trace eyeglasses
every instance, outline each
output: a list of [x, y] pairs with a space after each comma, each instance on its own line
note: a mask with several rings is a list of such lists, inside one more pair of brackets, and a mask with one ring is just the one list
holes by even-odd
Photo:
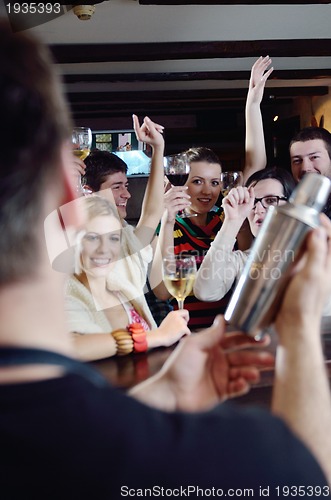
[[279, 205], [279, 201], [286, 201], [287, 199], [286, 197], [282, 197], [276, 195], [272, 196], [267, 196], [260, 198], [255, 198], [254, 203], [253, 209], [255, 209], [256, 206], [259, 201], [262, 204], [263, 208], [268, 209], [269, 206], [277, 206]]

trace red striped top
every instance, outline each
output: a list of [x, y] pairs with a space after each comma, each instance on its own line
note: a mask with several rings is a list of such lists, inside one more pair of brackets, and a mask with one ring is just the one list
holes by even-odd
[[[206, 226], [195, 226], [191, 218], [181, 218], [177, 216], [174, 228], [174, 248], [175, 254], [185, 253], [195, 256], [198, 269], [203, 259], [222, 224], [223, 216], [223, 212], [221, 208], [216, 212], [209, 212]], [[204, 302], [199, 300], [192, 294], [185, 299], [185, 308], [190, 312], [190, 319], [189, 326], [192, 330], [204, 328], [211, 325], [216, 315], [224, 313], [233, 291], [232, 288], [221, 300], [214, 302]], [[172, 302], [175, 310], [178, 307], [174, 299]]]

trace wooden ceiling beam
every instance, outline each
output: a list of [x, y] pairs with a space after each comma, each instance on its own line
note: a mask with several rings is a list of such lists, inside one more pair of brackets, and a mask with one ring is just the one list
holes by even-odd
[[[171, 72], [149, 73], [117, 73], [99, 74], [95, 73], [91, 74], [71, 74], [63, 75], [64, 82], [68, 84], [73, 83], [102, 83], [139, 82], [188, 81], [196, 81], [213, 80], [222, 81], [241, 80], [248, 81], [250, 77], [250, 71], [196, 71], [194, 72]], [[331, 77], [331, 69], [306, 69], [302, 70], [275, 70], [269, 78], [269, 81], [280, 79], [285, 80], [310, 79], [322, 79]]]
[[301, 57], [308, 56], [312, 57], [325, 56], [331, 56], [331, 39], [294, 39], [290, 40], [258, 40], [224, 41], [184, 42], [147, 43], [89, 44], [68, 44], [50, 45], [56, 62], [61, 64], [70, 63], [81, 63], [131, 61], [144, 61], [169, 60], [223, 58], [254, 57], [267, 54], [273, 57]]
[[[68, 93], [67, 97], [70, 103], [84, 104], [93, 103], [115, 103], [119, 104], [137, 102], [159, 102], [166, 103], [179, 101], [180, 103], [189, 102], [206, 102], [209, 100], [215, 101], [225, 99], [241, 99], [246, 98], [247, 92], [247, 88], [243, 89], [209, 89], [197, 90], [141, 91], [109, 92], [92, 92]], [[324, 86], [316, 86], [312, 87], [308, 86], [306, 87], [296, 87], [288, 88], [282, 87], [266, 88], [264, 95], [267, 100], [269, 96], [282, 97], [313, 96], [328, 95], [328, 87]]]
[[269, 5], [278, 4], [286, 5], [299, 4], [327, 4], [331, 3], [331, 0], [232, 0], [231, 2], [228, 0], [139, 0], [139, 5], [206, 5], [234, 5], [238, 4], [245, 5], [265, 4]]

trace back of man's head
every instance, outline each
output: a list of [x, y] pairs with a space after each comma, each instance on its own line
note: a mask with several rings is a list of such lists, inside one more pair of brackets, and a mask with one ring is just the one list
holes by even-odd
[[0, 226], [2, 235], [0, 239], [0, 285], [22, 279], [32, 274], [38, 255], [38, 237], [40, 238], [46, 187], [61, 182], [60, 165], [61, 148], [68, 137], [70, 122], [59, 84], [55, 75], [47, 48], [22, 33], [13, 33], [7, 23], [0, 19], [0, 100], [1, 118], [0, 133], [2, 145], [0, 159]]
[[307, 127], [300, 130], [292, 139], [289, 147], [291, 148], [292, 144], [298, 142], [307, 142], [307, 141], [319, 139], [323, 141], [328, 152], [329, 157], [331, 160], [331, 135], [329, 131], [321, 127]]
[[118, 156], [112, 153], [95, 149], [91, 153], [86, 159], [85, 162], [86, 168], [83, 183], [91, 188], [95, 192], [100, 191], [102, 184], [106, 181], [108, 176], [120, 172], [127, 174], [127, 164]]

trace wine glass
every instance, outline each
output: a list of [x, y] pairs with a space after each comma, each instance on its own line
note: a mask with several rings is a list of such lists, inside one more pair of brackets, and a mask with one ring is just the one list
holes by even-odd
[[[181, 186], [185, 185], [189, 175], [190, 167], [186, 153], [178, 153], [180, 154], [170, 155], [164, 157], [164, 173], [168, 179], [170, 183], [174, 186]], [[196, 214], [191, 214], [185, 211], [187, 210], [182, 210], [177, 213], [181, 217], [193, 217], [198, 215]]]
[[242, 186], [243, 184], [243, 175], [242, 171], [226, 171], [221, 173], [221, 192], [223, 197], [227, 196], [227, 195], [231, 189], [235, 187]]
[[191, 293], [197, 272], [196, 261], [194, 256], [184, 256], [176, 255], [169, 257], [163, 259], [163, 280], [166, 287], [169, 292], [177, 301], [179, 310], [184, 308], [184, 299]]
[[[92, 144], [92, 132], [90, 128], [86, 127], [74, 127], [72, 130], [72, 135], [71, 139], [73, 151], [74, 156], [75, 156], [81, 160], [85, 160], [85, 159], [90, 153], [91, 148]], [[87, 194], [81, 184], [81, 179], [80, 177], [77, 186], [77, 192], [80, 194]]]

